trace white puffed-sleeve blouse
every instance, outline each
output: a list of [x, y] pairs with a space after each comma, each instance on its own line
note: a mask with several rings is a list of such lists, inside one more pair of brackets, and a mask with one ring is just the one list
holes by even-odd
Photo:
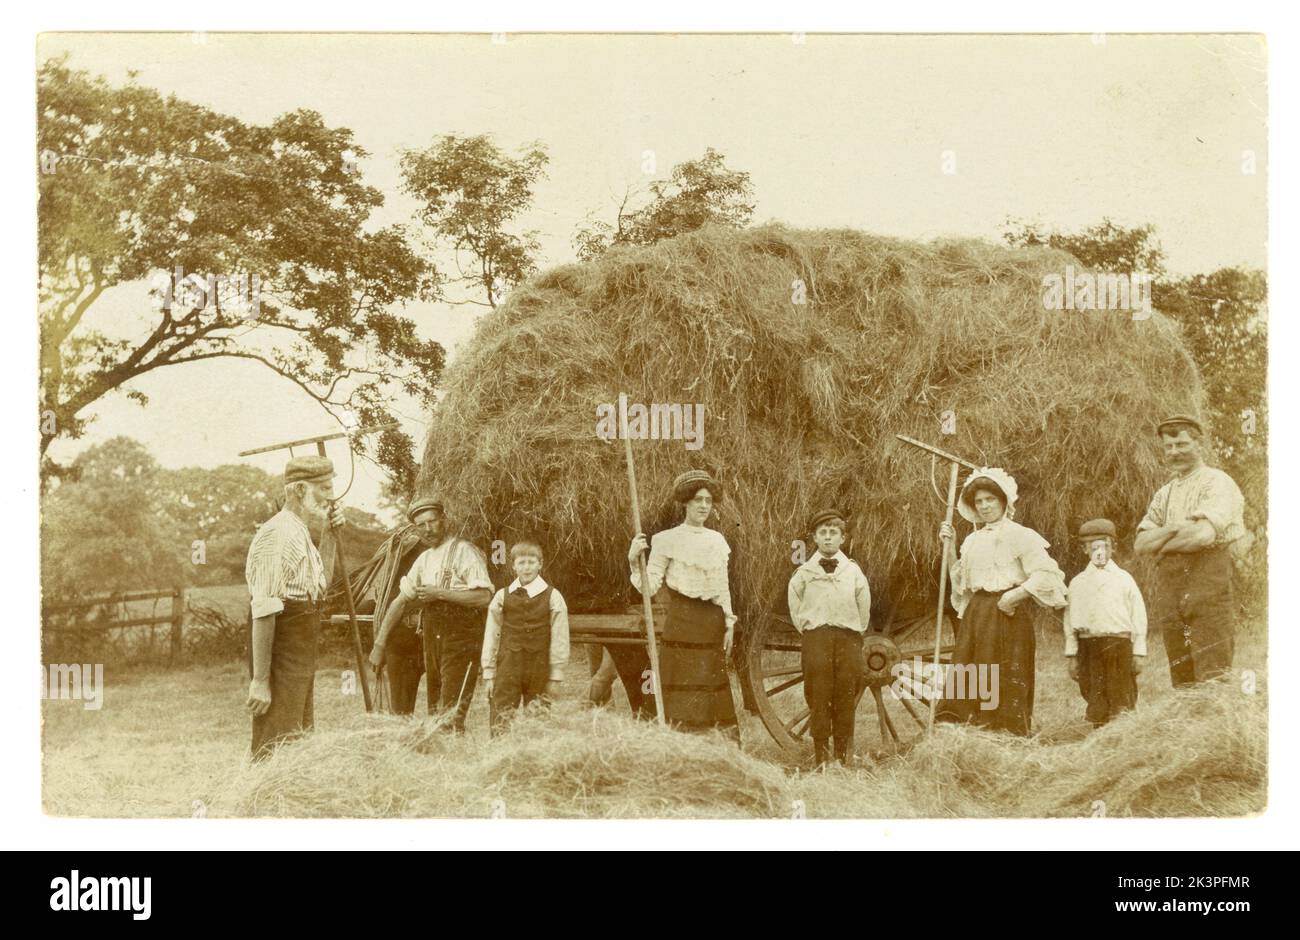
[[[720, 532], [701, 526], [692, 526], [685, 523], [652, 535], [647, 571], [651, 596], [665, 583], [680, 594], [718, 604], [724, 612], [728, 626], [736, 620], [731, 603], [728, 575], [728, 562], [730, 547]], [[633, 585], [640, 591], [640, 575], [634, 571], [631, 578]]]
[[960, 617], [974, 593], [981, 590], [1000, 593], [1021, 585], [1041, 606], [1056, 608], [1066, 606], [1066, 589], [1063, 572], [1048, 553], [1049, 543], [1033, 530], [1004, 517], [997, 522], [985, 525], [971, 533], [961, 545], [959, 557], [951, 572], [952, 600], [955, 609]]

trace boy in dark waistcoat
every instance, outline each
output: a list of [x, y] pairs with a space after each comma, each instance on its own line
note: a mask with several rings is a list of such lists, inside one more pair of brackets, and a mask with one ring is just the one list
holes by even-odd
[[507, 588], [498, 591], [489, 605], [481, 660], [482, 672], [488, 688], [492, 734], [502, 731], [514, 711], [536, 700], [548, 700], [557, 694], [569, 656], [569, 630], [566, 604], [561, 594], [540, 577], [543, 555], [539, 545], [529, 542], [520, 542], [511, 547], [511, 560], [517, 578]]

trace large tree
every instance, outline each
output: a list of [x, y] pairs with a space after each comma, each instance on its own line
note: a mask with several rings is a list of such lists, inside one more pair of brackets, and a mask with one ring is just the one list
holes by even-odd
[[1087, 267], [1110, 272], [1127, 273], [1142, 272], [1160, 280], [1166, 273], [1164, 252], [1155, 235], [1155, 227], [1150, 224], [1132, 227], [1119, 226], [1107, 217], [1100, 222], [1074, 233], [1045, 229], [1041, 224], [1010, 219], [1004, 223], [1003, 238], [1011, 246], [1047, 246], [1062, 250], [1072, 255]]
[[[130, 82], [117, 87], [54, 59], [38, 71], [40, 407], [41, 451], [45, 473], [59, 472], [44, 456], [52, 440], [82, 435], [90, 406], [116, 391], [146, 402], [132, 380], [161, 369], [219, 358], [257, 362], [296, 386], [341, 420], [385, 424], [398, 389], [429, 405], [444, 364], [444, 349], [417, 336], [413, 322], [393, 311], [407, 300], [436, 298], [436, 273], [410, 247], [402, 227], [375, 228], [366, 224], [383, 195], [361, 182], [356, 162], [366, 155], [347, 129], [327, 127], [318, 113], [301, 109], [259, 126]], [[154, 302], [142, 302], [131, 336], [119, 318], [109, 331], [94, 322], [95, 307], [111, 287], [152, 281]], [[370, 447], [396, 476], [412, 476], [415, 466], [410, 440], [394, 429]]]
[[177, 540], [174, 525], [159, 495], [157, 484], [159, 468], [153, 456], [137, 441], [117, 436], [85, 450], [72, 465], [66, 480], [52, 490], [42, 504], [42, 587], [45, 598], [67, 599], [123, 591], [172, 588], [186, 579], [190, 543]]
[[[278, 476], [248, 465], [228, 464], [211, 468], [191, 467], [158, 470], [153, 485], [175, 538], [189, 564], [186, 580], [196, 584], [229, 584], [242, 582], [248, 549], [257, 527], [278, 510], [283, 503], [283, 480]], [[346, 541], [353, 554], [348, 563], [358, 563], [375, 539], [371, 533], [384, 527], [373, 514], [351, 507], [344, 507]]]
[[416, 215], [426, 228], [433, 248], [450, 250], [457, 274], [447, 280], [462, 289], [463, 297], [444, 297], [444, 302], [477, 304], [494, 308], [509, 290], [535, 272], [538, 243], [535, 231], [511, 232], [512, 227], [531, 204], [535, 183], [543, 176], [548, 157], [540, 141], [529, 144], [512, 157], [486, 135], [467, 137], [445, 134], [427, 148], [404, 150], [400, 160], [403, 191], [421, 202]]
[[645, 194], [627, 190], [612, 223], [597, 219], [579, 226], [572, 240], [578, 255], [584, 261], [593, 260], [614, 244], [647, 244], [695, 230], [709, 223], [738, 227], [748, 225], [754, 209], [749, 173], [727, 169], [724, 156], [710, 147], [701, 158], [676, 164], [667, 179], [651, 181]]

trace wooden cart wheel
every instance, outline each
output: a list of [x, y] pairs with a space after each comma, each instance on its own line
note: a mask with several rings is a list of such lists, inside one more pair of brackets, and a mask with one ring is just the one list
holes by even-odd
[[[934, 613], [885, 624], [879, 632], [870, 632], [864, 640], [864, 690], [859, 699], [855, 740], [859, 751], [877, 746], [893, 750], [925, 729], [930, 703], [925, 694], [924, 677], [917, 672], [934, 661]], [[809, 735], [810, 712], [804, 699], [800, 636], [786, 618], [769, 614], [757, 625], [749, 640], [745, 679], [751, 689], [759, 717], [776, 742], [791, 753], [801, 753], [812, 744]], [[945, 617], [940, 662], [950, 664], [954, 645], [954, 625]]]

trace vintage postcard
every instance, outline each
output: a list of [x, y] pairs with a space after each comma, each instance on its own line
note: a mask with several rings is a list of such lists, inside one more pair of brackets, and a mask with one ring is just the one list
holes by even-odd
[[1253, 817], [1268, 809], [1268, 54], [1258, 34], [55, 33], [40, 36], [36, 60], [43, 808], [48, 816], [104, 818], [853, 819]]

